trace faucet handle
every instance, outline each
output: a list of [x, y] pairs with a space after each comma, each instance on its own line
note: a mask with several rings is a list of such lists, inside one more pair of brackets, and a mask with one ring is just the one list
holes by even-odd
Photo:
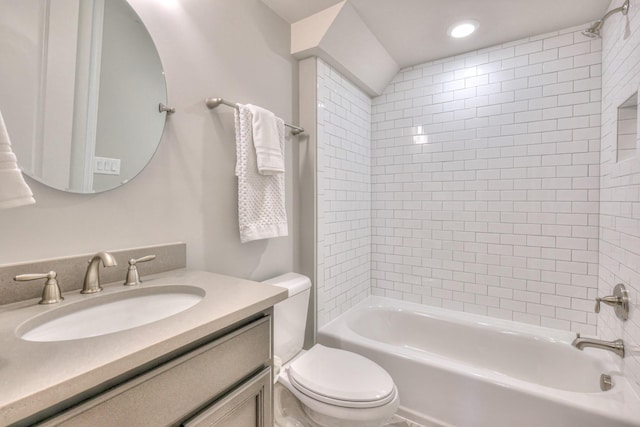
[[54, 270], [47, 273], [39, 274], [26, 274], [15, 276], [13, 281], [28, 281], [42, 279], [47, 279], [47, 280], [43, 289], [42, 296], [38, 304], [50, 304], [57, 303], [63, 300], [57, 279], [56, 280], [57, 274]]
[[599, 313], [600, 311], [600, 306], [601, 302], [603, 302], [608, 305], [614, 306], [614, 307], [619, 304], [621, 304], [622, 300], [621, 298], [614, 296], [607, 296], [605, 297], [598, 297], [596, 298], [595, 313]]
[[150, 261], [156, 259], [156, 255], [148, 255], [137, 259], [133, 259], [133, 258], [129, 260], [129, 265], [134, 265], [137, 263], [141, 262], [145, 262]]
[[156, 259], [156, 255], [150, 255], [135, 259], [133, 258], [129, 260], [129, 265], [126, 277], [124, 284], [126, 286], [135, 286], [141, 283], [137, 269], [137, 265], [135, 264], [142, 262], [147, 262]]
[[55, 271], [51, 271], [47, 273], [37, 274], [25, 274], [19, 275], [14, 277], [14, 281], [28, 281], [48, 278], [54, 278], [58, 275]]
[[621, 283], [615, 286], [613, 295], [602, 297], [596, 297], [595, 313], [599, 313], [600, 311], [601, 302], [614, 307], [615, 313], [618, 318], [622, 320], [627, 320], [629, 312], [629, 299], [628, 294], [624, 285]]

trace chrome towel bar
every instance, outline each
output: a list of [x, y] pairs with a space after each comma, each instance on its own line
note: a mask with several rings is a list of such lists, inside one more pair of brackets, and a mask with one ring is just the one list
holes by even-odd
[[[222, 98], [207, 98], [205, 101], [206, 106], [210, 109], [216, 109], [219, 105], [223, 104], [233, 108], [238, 109], [238, 105], [236, 103], [230, 102]], [[304, 128], [289, 124], [285, 122], [285, 126], [291, 128], [291, 133], [294, 135], [298, 135], [304, 132]]]

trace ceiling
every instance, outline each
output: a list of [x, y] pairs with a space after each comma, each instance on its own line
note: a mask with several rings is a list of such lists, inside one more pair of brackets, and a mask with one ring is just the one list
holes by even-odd
[[[409, 66], [519, 39], [588, 23], [602, 17], [608, 8], [611, 0], [349, 0], [356, 9], [365, 23], [401, 67]], [[339, 0], [262, 0], [286, 21], [292, 23], [339, 3]], [[456, 22], [470, 19], [481, 23], [476, 33], [465, 39], [452, 39], [447, 34], [448, 28]]]

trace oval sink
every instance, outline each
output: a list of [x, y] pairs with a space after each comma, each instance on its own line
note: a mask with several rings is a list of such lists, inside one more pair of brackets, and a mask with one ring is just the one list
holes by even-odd
[[205, 292], [202, 288], [190, 286], [171, 286], [141, 288], [105, 295], [94, 296], [87, 300], [69, 304], [30, 319], [16, 329], [16, 335], [23, 340], [42, 342], [65, 341], [99, 336], [126, 330], [161, 320], [189, 309], [203, 299]]

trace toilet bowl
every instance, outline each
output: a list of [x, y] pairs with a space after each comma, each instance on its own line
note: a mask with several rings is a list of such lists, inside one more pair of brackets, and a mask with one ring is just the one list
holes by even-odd
[[283, 366], [278, 381], [298, 399], [306, 415], [319, 426], [345, 427], [349, 426], [368, 427], [379, 427], [394, 415], [399, 405], [399, 399], [396, 387], [388, 373], [378, 365], [368, 359], [354, 353], [330, 348], [317, 344], [307, 351], [301, 353], [291, 361]]
[[[307, 351], [302, 350], [308, 302], [311, 284], [307, 277], [292, 272], [269, 280], [263, 283], [288, 288], [288, 298], [274, 307], [274, 357], [282, 362], [276, 381], [295, 397], [296, 402], [303, 410], [304, 416], [292, 408], [278, 407], [278, 405], [292, 404], [290, 399], [280, 399], [276, 391], [276, 424], [283, 427], [312, 425], [326, 427], [379, 427], [392, 418], [399, 406], [398, 392], [389, 374], [381, 367], [372, 361], [355, 353], [327, 347], [317, 344]], [[278, 414], [286, 414], [286, 420], [278, 420]]]

